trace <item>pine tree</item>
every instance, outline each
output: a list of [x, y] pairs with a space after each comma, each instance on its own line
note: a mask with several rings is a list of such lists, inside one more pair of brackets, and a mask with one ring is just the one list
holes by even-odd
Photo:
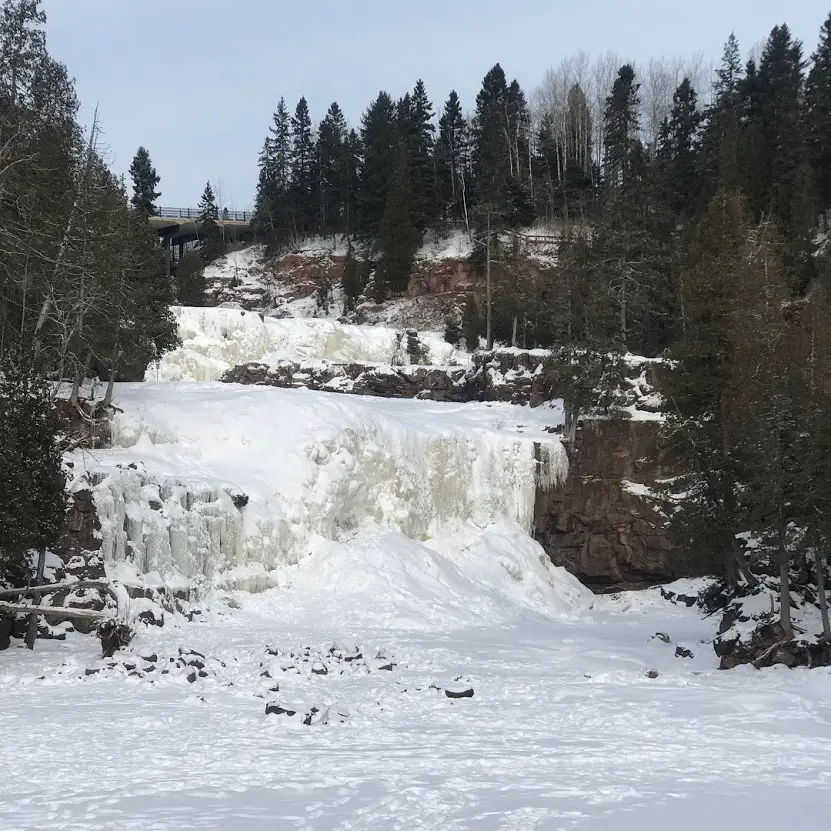
[[414, 225], [422, 232], [436, 219], [437, 209], [436, 201], [437, 195], [434, 161], [435, 137], [435, 127], [433, 123], [433, 107], [427, 96], [424, 82], [419, 79], [411, 96], [409, 115], [411, 126], [408, 148], [409, 160], [409, 177]]
[[681, 336], [673, 347], [671, 356], [678, 361], [678, 370], [670, 376], [666, 394], [669, 407], [663, 436], [674, 457], [684, 462], [689, 473], [669, 487], [685, 493], [682, 501], [673, 504], [669, 512], [670, 526], [693, 569], [714, 573], [721, 571], [734, 584], [738, 579], [742, 561], [736, 535], [748, 529], [748, 518], [739, 500], [738, 490], [745, 477], [746, 466], [742, 454], [741, 441], [747, 414], [742, 410], [737, 392], [737, 319], [743, 314], [741, 284], [746, 284], [748, 227], [745, 222], [741, 195], [736, 191], [719, 190], [698, 226], [686, 253], [681, 285], [685, 325]]
[[161, 180], [151, 162], [148, 151], [142, 146], [138, 150], [134, 158], [129, 171], [133, 184], [133, 195], [130, 201], [135, 211], [140, 215], [146, 217], [154, 216], [158, 213], [155, 203], [161, 194], [155, 190]]
[[3, 474], [0, 478], [0, 553], [0, 578], [21, 585], [29, 572], [29, 552], [45, 550], [57, 544], [64, 523], [66, 504], [65, 479], [58, 439], [63, 427], [52, 402], [50, 385], [32, 369], [31, 356], [15, 351], [7, 351], [0, 362], [0, 409], [4, 415], [0, 422], [0, 457], [3, 461]]
[[378, 235], [379, 245], [383, 253], [375, 275], [376, 298], [380, 301], [386, 298], [388, 292], [403, 292], [408, 286], [415, 254], [421, 241], [421, 235], [414, 221], [408, 180], [409, 156], [406, 147], [402, 141], [399, 148], [397, 163], [387, 190], [385, 208]]
[[323, 233], [344, 232], [345, 203], [349, 177], [346, 141], [348, 132], [345, 118], [339, 106], [335, 101], [330, 107], [320, 126], [317, 145], [320, 204], [320, 223]]
[[439, 135], [436, 147], [436, 159], [439, 199], [444, 217], [452, 221], [465, 221], [467, 216], [467, 195], [469, 159], [469, 130], [458, 95], [455, 91], [451, 91], [439, 122]]
[[206, 284], [204, 272], [204, 266], [201, 256], [195, 251], [189, 250], [184, 253], [177, 266], [175, 276], [176, 300], [180, 305], [197, 307], [206, 305]]
[[385, 210], [387, 190], [398, 161], [398, 142], [396, 122], [396, 108], [388, 93], [382, 91], [363, 115], [361, 125], [361, 140], [363, 159], [358, 197], [358, 214], [356, 227], [360, 235], [367, 240], [373, 240], [377, 238]]
[[315, 146], [307, 100], [303, 96], [298, 103], [291, 124], [292, 135], [290, 201], [292, 218], [295, 237], [301, 237], [313, 232], [318, 214], [317, 205], [315, 162]]
[[755, 129], [757, 151], [753, 155], [753, 165], [745, 171], [745, 179], [753, 184], [752, 191], [755, 198], [749, 199], [749, 207], [754, 216], [761, 217], [770, 214], [786, 242], [786, 270], [794, 276], [794, 290], [803, 291], [813, 278], [812, 238], [815, 224], [813, 184], [810, 173], [802, 108], [803, 86], [802, 43], [793, 39], [787, 25], [774, 27], [765, 46], [758, 70], [758, 95], [757, 110], [748, 116], [748, 129]]
[[831, 208], [831, 14], [821, 28], [819, 44], [812, 57], [812, 64], [807, 80], [805, 95], [805, 105], [807, 113], [808, 152], [817, 188], [817, 194], [823, 211]]
[[640, 127], [639, 112], [640, 103], [639, 90], [640, 85], [635, 82], [635, 74], [632, 67], [627, 64], [620, 68], [611, 92], [607, 98], [603, 117], [604, 121], [605, 150], [604, 155], [604, 180], [607, 194], [613, 198], [629, 185], [639, 141], [638, 135]]
[[292, 228], [289, 186], [290, 182], [291, 136], [290, 119], [285, 100], [281, 98], [262, 150], [259, 162], [259, 174], [256, 198], [254, 227], [259, 238], [263, 240], [273, 249], [278, 249], [292, 236]]
[[[704, 209], [719, 187], [732, 188], [738, 186], [739, 144], [738, 132], [740, 87], [743, 80], [743, 75], [739, 44], [735, 34], [731, 34], [725, 46], [720, 67], [716, 71], [716, 79], [712, 89], [712, 100], [705, 112], [700, 151], [701, 189]], [[701, 213], [702, 204], [698, 204], [696, 212]]]
[[505, 74], [501, 66], [497, 64], [486, 74], [476, 100], [476, 112], [473, 124], [473, 166], [476, 200], [479, 205], [501, 206], [504, 202], [507, 184], [511, 176], [511, 158], [507, 141], [506, 118], [508, 90]]
[[697, 96], [688, 77], [684, 79], [674, 93], [672, 111], [661, 127], [657, 156], [657, 172], [661, 197], [677, 216], [687, 218], [694, 212], [700, 192], [698, 157], [699, 131], [703, 117], [697, 107]]
[[204, 265], [211, 263], [225, 253], [223, 233], [218, 221], [219, 213], [211, 183], [208, 181], [198, 207], [197, 229], [199, 238], [198, 245], [198, 251]]

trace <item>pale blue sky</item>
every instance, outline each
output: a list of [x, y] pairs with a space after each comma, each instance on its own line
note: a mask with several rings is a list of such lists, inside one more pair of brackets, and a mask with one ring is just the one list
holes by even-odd
[[126, 172], [138, 144], [147, 146], [161, 177], [162, 205], [196, 205], [207, 178], [220, 184], [225, 205], [240, 209], [252, 205], [257, 156], [278, 99], [284, 95], [292, 111], [301, 94], [308, 98], [314, 120], [320, 119], [331, 102], [337, 100], [356, 127], [362, 110], [381, 88], [399, 97], [421, 76], [438, 111], [451, 88], [458, 90], [465, 108], [471, 110], [483, 75], [497, 61], [531, 93], [548, 69], [578, 49], [597, 54], [612, 50], [638, 62], [653, 56], [687, 56], [699, 50], [715, 61], [730, 31], [735, 31], [745, 52], [764, 37], [776, 23], [787, 22], [811, 54], [821, 25], [831, 9], [831, 0], [473, 0], [167, 0], [44, 0], [50, 50], [76, 78], [86, 124], [98, 102], [110, 160], [117, 171]]

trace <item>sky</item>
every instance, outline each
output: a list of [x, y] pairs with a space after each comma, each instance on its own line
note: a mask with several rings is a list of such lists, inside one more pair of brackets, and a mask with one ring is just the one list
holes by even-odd
[[126, 173], [138, 145], [146, 146], [161, 178], [159, 205], [175, 207], [196, 206], [208, 179], [226, 208], [242, 210], [252, 206], [257, 176], [257, 158], [278, 101], [284, 95], [291, 111], [304, 94], [316, 122], [336, 100], [353, 126], [381, 88], [399, 98], [422, 77], [437, 111], [451, 89], [457, 89], [466, 110], [472, 110], [483, 75], [497, 62], [531, 95], [548, 69], [580, 49], [597, 56], [610, 50], [638, 63], [653, 57], [689, 56], [697, 52], [716, 63], [732, 30], [747, 53], [764, 39], [774, 25], [785, 21], [811, 54], [831, 7], [829, 0], [514, 0], [315, 0], [172, 0], [149, 2], [134, 0], [43, 0], [50, 53], [69, 67], [82, 102], [81, 121], [88, 126], [97, 103], [108, 161], [117, 173]]

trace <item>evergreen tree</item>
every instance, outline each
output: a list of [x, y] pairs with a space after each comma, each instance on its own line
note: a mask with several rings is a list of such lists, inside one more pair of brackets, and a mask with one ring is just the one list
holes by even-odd
[[486, 74], [476, 100], [476, 112], [473, 124], [473, 168], [476, 198], [477, 203], [498, 206], [504, 203], [511, 172], [511, 158], [507, 141], [506, 118], [508, 99], [508, 89], [505, 74], [501, 66], [497, 64]]
[[21, 586], [29, 570], [29, 554], [33, 551], [42, 551], [57, 544], [64, 523], [66, 505], [65, 480], [58, 438], [63, 428], [52, 401], [50, 385], [32, 369], [32, 356], [16, 351], [7, 351], [0, 361], [0, 408], [4, 416], [0, 420], [0, 457], [3, 461], [3, 474], [0, 478], [0, 553], [0, 578]]
[[608, 195], [613, 198], [629, 184], [638, 150], [640, 122], [639, 117], [640, 100], [639, 93], [640, 85], [635, 82], [635, 74], [631, 65], [627, 64], [620, 68], [611, 92], [607, 98], [603, 117], [604, 121], [605, 150], [604, 155], [604, 180]]
[[419, 79], [411, 96], [408, 116], [410, 127], [407, 138], [408, 143], [409, 185], [411, 189], [412, 212], [414, 225], [422, 232], [436, 219], [437, 209], [436, 200], [437, 194], [434, 161], [435, 137], [435, 127], [433, 123], [433, 107], [427, 96], [423, 81]]
[[154, 204], [161, 194], [155, 190], [161, 180], [151, 162], [148, 151], [142, 146], [138, 150], [131, 164], [130, 173], [133, 184], [133, 195], [130, 201], [135, 211], [142, 216], [146, 217], [155, 216], [158, 212]]
[[290, 118], [285, 100], [281, 98], [262, 150], [259, 162], [259, 174], [256, 198], [254, 227], [259, 238], [265, 241], [273, 248], [279, 249], [292, 235], [291, 207], [289, 190], [291, 174], [291, 135]]
[[659, 190], [662, 198], [677, 216], [687, 218], [694, 212], [700, 191], [700, 183], [698, 165], [698, 141], [702, 115], [697, 107], [697, 96], [688, 77], [684, 79], [674, 93], [672, 111], [661, 127], [657, 156]]
[[458, 95], [455, 91], [451, 91], [439, 122], [439, 135], [435, 153], [438, 184], [439, 200], [444, 217], [452, 221], [465, 221], [467, 214], [467, 196], [469, 157], [469, 130]]
[[344, 155], [343, 182], [343, 219], [344, 233], [350, 242], [355, 229], [359, 203], [361, 183], [361, 163], [363, 152], [361, 139], [356, 130], [351, 129], [345, 139], [343, 151]]
[[817, 193], [822, 210], [831, 209], [831, 14], [821, 29], [819, 44], [812, 57], [812, 64], [807, 80], [805, 96], [805, 104], [807, 112], [807, 130], [808, 152], [817, 188]]
[[761, 217], [770, 213], [786, 242], [786, 268], [795, 278], [794, 290], [803, 291], [814, 275], [811, 241], [815, 224], [813, 191], [808, 160], [802, 107], [803, 89], [803, 65], [801, 44], [793, 39], [787, 25], [774, 27], [765, 46], [758, 70], [758, 108], [748, 116], [749, 127], [756, 129], [756, 151], [753, 155], [753, 164], [745, 173], [745, 179], [753, 182], [749, 207], [754, 216]]
[[388, 93], [382, 91], [363, 115], [361, 125], [361, 143], [363, 151], [363, 162], [361, 168], [357, 225], [358, 232], [365, 240], [373, 240], [377, 238], [385, 210], [387, 191], [398, 161], [398, 137], [396, 121], [396, 108]]
[[403, 292], [408, 286], [415, 254], [421, 241], [421, 235], [413, 219], [411, 196], [408, 180], [409, 156], [405, 144], [401, 141], [396, 165], [387, 190], [384, 214], [379, 228], [378, 241], [383, 253], [375, 275], [376, 298], [380, 301], [386, 298], [388, 292]]
[[198, 251], [204, 265], [211, 263], [225, 253], [224, 239], [222, 229], [219, 224], [219, 213], [211, 183], [208, 181], [198, 207], [197, 229], [199, 238], [198, 245]]
[[746, 475], [741, 440], [747, 414], [742, 410], [737, 393], [737, 318], [743, 313], [741, 284], [746, 284], [748, 227], [745, 222], [741, 196], [737, 191], [718, 190], [688, 247], [681, 283], [685, 325], [681, 336], [672, 349], [672, 357], [679, 362], [666, 391], [670, 406], [663, 436], [676, 457], [684, 462], [689, 474], [669, 487], [684, 492], [684, 498], [669, 510], [670, 526], [693, 568], [712, 573], [722, 571], [733, 584], [738, 580], [742, 559], [736, 535], [748, 528], [748, 518], [738, 498], [738, 490]]
[[298, 238], [313, 232], [318, 214], [317, 205], [315, 162], [315, 145], [307, 100], [303, 96], [298, 103], [291, 124], [292, 135], [290, 200], [294, 234]]
[[204, 272], [204, 266], [201, 256], [196, 251], [186, 250], [177, 266], [175, 275], [176, 299], [179, 304], [185, 306], [204, 306], [206, 302], [206, 284]]
[[344, 115], [336, 101], [330, 107], [320, 126], [317, 145], [320, 204], [320, 225], [323, 233], [334, 233], [345, 230], [345, 205], [349, 174], [346, 142], [348, 132]]

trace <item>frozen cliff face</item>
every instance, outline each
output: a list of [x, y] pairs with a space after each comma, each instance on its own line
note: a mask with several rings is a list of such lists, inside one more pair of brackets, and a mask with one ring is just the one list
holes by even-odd
[[[390, 364], [405, 364], [411, 362], [406, 347], [406, 337], [402, 339], [400, 331], [391, 328], [345, 325], [329, 319], [301, 318], [273, 319], [237, 309], [174, 307], [182, 346], [148, 368], [145, 379], [154, 382], [219, 380], [226, 371], [236, 365], [252, 361], [273, 362], [283, 359], [302, 361], [320, 359], [342, 362], [374, 362]], [[468, 357], [446, 342], [437, 333], [419, 333], [428, 350], [427, 363], [442, 364], [467, 361]]]
[[277, 566], [300, 561], [324, 540], [342, 540], [361, 529], [377, 525], [422, 541], [464, 522], [480, 527], [505, 520], [531, 530], [537, 484], [550, 485], [566, 474], [567, 459], [558, 438], [545, 430], [563, 422], [559, 405], [528, 410], [505, 404], [443, 404], [403, 400], [382, 400], [294, 390], [193, 383], [189, 384], [126, 384], [117, 386], [116, 402], [123, 411], [113, 422], [113, 449], [75, 457], [75, 470], [91, 476], [102, 527], [102, 550], [107, 561], [132, 560], [141, 571], [212, 580], [222, 575], [251, 580]]

